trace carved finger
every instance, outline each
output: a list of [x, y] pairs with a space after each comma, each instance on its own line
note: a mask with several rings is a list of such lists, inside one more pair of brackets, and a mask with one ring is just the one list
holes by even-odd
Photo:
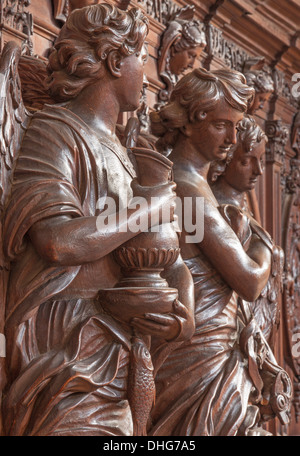
[[151, 320], [156, 322], [162, 325], [168, 325], [172, 324], [173, 320], [173, 317], [166, 314], [148, 313], [144, 315], [147, 320]]
[[169, 332], [169, 327], [167, 326], [163, 326], [154, 322], [149, 321], [145, 320], [142, 321], [137, 319], [133, 319], [136, 320], [132, 322], [133, 326], [140, 331], [141, 331], [146, 334], [150, 334], [155, 335], [162, 336], [162, 337]]
[[187, 319], [188, 315], [188, 312], [185, 306], [177, 299], [173, 302], [173, 307], [174, 313], [175, 313], [179, 316], [180, 316], [185, 319]]

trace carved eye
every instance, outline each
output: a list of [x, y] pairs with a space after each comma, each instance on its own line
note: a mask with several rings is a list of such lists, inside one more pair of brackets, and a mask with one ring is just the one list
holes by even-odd
[[215, 126], [218, 130], [224, 129], [226, 126], [225, 122], [218, 122], [220, 123], [216, 123]]
[[151, 357], [149, 352], [145, 347], [143, 350], [143, 355], [145, 358], [150, 359]]
[[247, 166], [249, 164], [249, 160], [247, 159], [242, 159], [241, 162], [242, 167], [243, 166]]

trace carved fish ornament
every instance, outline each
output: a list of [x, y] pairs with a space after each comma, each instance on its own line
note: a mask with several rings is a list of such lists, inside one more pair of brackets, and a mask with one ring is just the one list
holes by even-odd
[[150, 353], [142, 339], [134, 336], [132, 340], [132, 345], [130, 357], [130, 365], [128, 383], [128, 397], [132, 412], [133, 420], [133, 435], [138, 436], [146, 436], [147, 434], [146, 428], [150, 412], [155, 400], [155, 386], [153, 374], [153, 366]]

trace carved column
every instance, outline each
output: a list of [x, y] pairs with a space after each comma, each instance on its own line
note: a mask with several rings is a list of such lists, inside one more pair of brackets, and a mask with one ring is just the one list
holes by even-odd
[[276, 243], [281, 244], [281, 228], [280, 224], [281, 216], [281, 196], [282, 174], [284, 167], [285, 151], [285, 147], [287, 143], [289, 130], [287, 126], [280, 120], [267, 120], [265, 126], [265, 131], [268, 138], [268, 142], [266, 148], [266, 159], [265, 182], [267, 194], [267, 200], [269, 203], [266, 208], [266, 228]]
[[289, 167], [286, 173], [283, 206], [283, 222], [282, 226], [283, 238], [283, 244], [285, 252], [285, 276], [283, 294], [283, 317], [286, 335], [284, 347], [285, 360], [291, 369], [294, 376], [294, 397], [293, 402], [295, 414], [296, 422], [300, 423], [300, 158], [300, 122], [299, 110], [294, 119], [291, 134], [291, 145], [296, 155], [290, 160]]
[[[264, 190], [265, 198], [265, 227], [270, 234], [277, 245], [282, 245], [281, 238], [281, 229], [282, 185], [282, 177], [284, 169], [285, 149], [287, 143], [289, 128], [283, 123], [281, 119], [276, 120], [267, 120], [265, 124], [265, 131], [268, 138], [268, 142], [266, 146]], [[282, 359], [282, 325], [276, 335], [276, 343], [274, 349], [274, 354], [277, 359]], [[285, 427], [278, 424], [272, 423], [269, 430], [273, 433], [278, 434], [286, 433]], [[282, 296], [278, 296], [278, 309], [282, 308]], [[282, 314], [280, 309], [279, 314]]]

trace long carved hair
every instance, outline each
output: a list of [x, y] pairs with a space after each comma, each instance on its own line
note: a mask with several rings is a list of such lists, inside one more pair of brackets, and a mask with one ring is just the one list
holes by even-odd
[[110, 51], [117, 50], [123, 58], [140, 51], [148, 32], [148, 19], [139, 8], [133, 8], [127, 12], [121, 10], [109, 4], [97, 4], [73, 11], [64, 25], [49, 56], [47, 87], [50, 94], [57, 102], [66, 101], [77, 96], [83, 88], [99, 78], [99, 72]]
[[246, 84], [246, 79], [242, 73], [232, 70], [222, 69], [210, 72], [204, 69], [196, 69], [181, 78], [172, 92], [169, 102], [159, 111], [150, 114], [152, 133], [160, 138], [155, 146], [162, 152], [173, 147], [176, 142], [181, 127], [189, 123], [193, 123], [205, 119], [206, 113], [216, 108], [219, 102], [223, 99], [233, 108], [241, 112], [245, 112], [248, 106], [248, 102], [254, 97], [255, 91]]

